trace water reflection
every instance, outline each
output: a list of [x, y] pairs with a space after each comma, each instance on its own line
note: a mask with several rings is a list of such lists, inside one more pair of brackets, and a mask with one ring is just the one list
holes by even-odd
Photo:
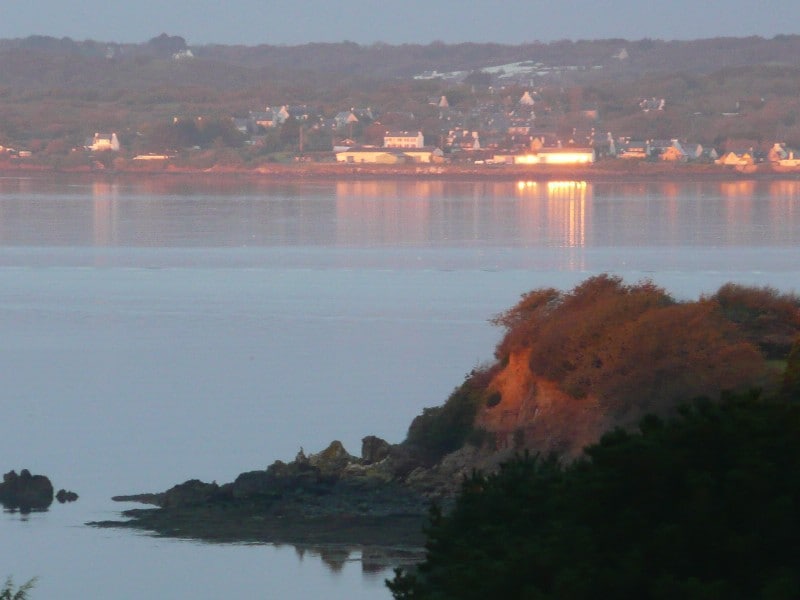
[[117, 220], [119, 190], [117, 184], [106, 182], [95, 182], [92, 187], [93, 211], [93, 233], [95, 246], [109, 246], [117, 243], [116, 234], [118, 229]]
[[[296, 451], [298, 440], [316, 444], [340, 435], [359, 440], [367, 430], [397, 440], [414, 414], [447, 395], [455, 381], [497, 341], [484, 319], [505, 308], [527, 289], [548, 285], [570, 288], [587, 272], [654, 273], [673, 291], [692, 297], [731, 276], [761, 284], [797, 286], [800, 227], [798, 182], [757, 182], [741, 201], [717, 183], [547, 185], [527, 182], [340, 184], [209, 183], [165, 178], [120, 181], [0, 180], [0, 255], [5, 293], [0, 313], [6, 338], [6, 453], [10, 463], [45, 464], [53, 475], [76, 477], [75, 464], [88, 498], [103, 498], [138, 481], [170, 483], [196, 475], [208, 480]], [[365, 548], [304, 548], [296, 558], [294, 549], [219, 547], [119, 533], [105, 535], [79, 526], [116, 510], [97, 499], [95, 504], [31, 515], [27, 524], [16, 514], [3, 515], [1, 563], [19, 576], [42, 574], [42, 598], [188, 597], [202, 589], [206, 597], [245, 596], [283, 584], [305, 592], [272, 597], [378, 597], [376, 578], [397, 560]], [[113, 265], [146, 265], [148, 269], [85, 269], [103, 258]], [[355, 267], [347, 271], [329, 268], [339, 258]], [[395, 401], [398, 388], [409, 399], [404, 408]], [[316, 364], [313, 378], [296, 367]], [[411, 363], [419, 377], [404, 377]], [[758, 245], [783, 247], [761, 253]], [[383, 364], [390, 355], [399, 367]]]
[[566, 181], [568, 182], [548, 182], [547, 189], [548, 210], [551, 220], [561, 224], [562, 234], [565, 241], [563, 245], [570, 247], [583, 247], [587, 241], [585, 237], [587, 214], [587, 182]]
[[[382, 193], [374, 196], [363, 192], [378, 186], [374, 183], [370, 185], [337, 185], [336, 208], [336, 240], [339, 245], [368, 244], [384, 245], [402, 243], [420, 244], [429, 241], [432, 236], [431, 224], [436, 217], [432, 214], [432, 202], [429, 194], [398, 195], [396, 186], [390, 186], [384, 189]], [[422, 184], [419, 189], [429, 191]], [[386, 190], [392, 190], [391, 194], [386, 195]]]
[[591, 199], [591, 186], [583, 181], [543, 182], [522, 182], [514, 184], [505, 183], [475, 184], [466, 189], [469, 193], [454, 194], [465, 186], [438, 182], [418, 182], [414, 184], [399, 182], [339, 182], [336, 187], [336, 207], [337, 241], [340, 245], [446, 244], [486, 242], [493, 245], [540, 245], [573, 248], [585, 246], [587, 221]]
[[586, 230], [591, 197], [592, 187], [584, 181], [552, 181], [544, 183], [533, 181], [521, 181], [516, 184], [519, 207], [518, 221], [521, 228], [521, 238], [530, 241], [541, 239], [544, 232], [548, 232], [553, 240], [553, 245], [569, 248], [582, 247], [586, 244]]
[[768, 191], [770, 196], [779, 197], [783, 197], [792, 199], [796, 199], [800, 198], [800, 182], [794, 181], [778, 180], [780, 181], [773, 181], [769, 183]]
[[49, 511], [49, 507], [43, 508], [33, 508], [29, 506], [22, 506], [3, 503], [5, 502], [0, 502], [0, 506], [2, 506], [2, 512], [11, 515], [19, 515], [19, 520], [24, 521], [28, 521], [32, 513], [44, 513]]
[[[270, 247], [293, 246], [372, 247], [496, 247], [581, 249], [591, 247], [685, 245], [798, 245], [800, 181], [773, 181], [588, 183], [584, 181], [455, 182], [439, 181], [346, 181], [325, 183], [269, 184], [263, 181], [243, 180], [194, 181], [182, 178], [157, 177], [123, 182], [112, 179], [61, 185], [53, 192], [54, 181], [30, 179], [0, 179], [0, 245], [119, 247]], [[577, 252], [570, 260], [573, 268], [582, 268]]]
[[726, 198], [735, 199], [742, 199], [751, 197], [754, 195], [756, 187], [756, 182], [751, 180], [743, 180], [741, 181], [722, 182], [719, 184], [720, 188], [720, 194]]
[[363, 574], [379, 574], [399, 566], [407, 566], [419, 563], [424, 559], [424, 550], [420, 549], [386, 548], [388, 547], [374, 546], [326, 545], [328, 546], [294, 546], [295, 553], [301, 562], [307, 557], [318, 558], [333, 573], [340, 573], [347, 563], [360, 562]]

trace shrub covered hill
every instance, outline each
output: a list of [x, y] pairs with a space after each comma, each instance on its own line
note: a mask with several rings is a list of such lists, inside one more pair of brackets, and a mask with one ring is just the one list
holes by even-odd
[[800, 297], [767, 288], [755, 288], [728, 283], [711, 296], [681, 303], [650, 282], [627, 285], [618, 277], [602, 275], [590, 278], [567, 293], [551, 288], [530, 291], [513, 307], [492, 320], [506, 330], [495, 351], [496, 361], [471, 372], [443, 406], [427, 409], [411, 423], [405, 444], [423, 463], [440, 468], [451, 452], [491, 459], [524, 450], [567, 458], [578, 458], [583, 448], [614, 427], [634, 427], [645, 414], [670, 415], [682, 404], [698, 396], [718, 398], [723, 391], [744, 391], [756, 388], [771, 392], [780, 388], [787, 359], [800, 331]]
[[[320, 521], [347, 514], [346, 530], [358, 523], [361, 533], [393, 516], [397, 531], [407, 532], [410, 522], [395, 518], [424, 514], [427, 498], [452, 499], [465, 477], [477, 470], [489, 473], [522, 451], [551, 457], [565, 465], [582, 456], [583, 449], [614, 428], [633, 430], [645, 415], [674, 416], [682, 405], [696, 397], [718, 399], [724, 392], [747, 392], [758, 389], [771, 396], [789, 393], [800, 386], [800, 306], [800, 297], [772, 289], [726, 284], [714, 294], [694, 301], [678, 301], [650, 282], [626, 284], [616, 276], [602, 275], [590, 278], [566, 293], [552, 288], [534, 290], [492, 321], [505, 330], [491, 363], [473, 370], [441, 406], [426, 409], [411, 423], [405, 441], [394, 446], [373, 436], [365, 437], [360, 458], [350, 455], [337, 441], [318, 454], [299, 456], [288, 464], [278, 461], [265, 470], [242, 473], [234, 482], [220, 486], [190, 480], [163, 493], [129, 497], [161, 506], [161, 511], [127, 511], [135, 519], [128, 523], [169, 534], [179, 520], [181, 535], [191, 535], [193, 520], [201, 524], [195, 535], [214, 538], [306, 540], [320, 533]], [[241, 512], [259, 513], [259, 531], [242, 526]], [[325, 540], [357, 541], [336, 528]], [[289, 521], [315, 525], [299, 529]]]

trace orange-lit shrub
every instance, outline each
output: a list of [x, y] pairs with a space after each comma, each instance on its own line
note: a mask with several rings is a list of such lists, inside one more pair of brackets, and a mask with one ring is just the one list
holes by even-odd
[[715, 298], [679, 303], [650, 281], [627, 286], [618, 276], [600, 275], [586, 280], [565, 294], [551, 289], [536, 290], [525, 295], [516, 306], [495, 318], [493, 322], [506, 328], [506, 334], [497, 347], [496, 355], [502, 362], [513, 352], [530, 349], [530, 368], [532, 373], [558, 382], [564, 391], [575, 397], [594, 395], [611, 412], [620, 414], [667, 408], [680, 401], [699, 395], [715, 396], [725, 389], [738, 390], [766, 384], [766, 364], [755, 343], [756, 319], [736, 321], [730, 317], [730, 307], [753, 305], [766, 308], [768, 331], [784, 333], [794, 330], [791, 302], [770, 292], [740, 288], [740, 296], [754, 301], [729, 300], [725, 306]]

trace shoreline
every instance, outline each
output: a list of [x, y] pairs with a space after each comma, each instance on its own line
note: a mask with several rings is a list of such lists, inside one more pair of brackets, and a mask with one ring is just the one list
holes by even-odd
[[65, 169], [33, 164], [20, 163], [15, 165], [0, 165], [0, 177], [39, 176], [72, 176], [89, 177], [93, 179], [155, 177], [206, 177], [271, 181], [424, 181], [467, 182], [526, 182], [577, 181], [592, 183], [686, 182], [771, 181], [800, 181], [800, 170], [775, 170], [769, 165], [762, 165], [744, 170], [708, 164], [696, 165], [653, 163], [614, 164], [612, 169], [601, 163], [586, 167], [569, 167], [505, 165], [463, 165], [441, 164], [389, 165], [356, 165], [336, 163], [305, 163], [260, 165], [256, 167], [220, 166], [203, 169], [167, 164], [141, 168], [100, 169], [85, 167]]

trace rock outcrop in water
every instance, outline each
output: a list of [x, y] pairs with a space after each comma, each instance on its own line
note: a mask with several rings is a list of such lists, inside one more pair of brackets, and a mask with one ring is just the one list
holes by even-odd
[[302, 448], [291, 462], [276, 461], [266, 469], [241, 473], [233, 482], [221, 485], [191, 479], [164, 492], [113, 497], [118, 501], [131, 501], [153, 504], [159, 508], [124, 511], [130, 521], [92, 523], [97, 526], [139, 528], [167, 535], [218, 541], [242, 541], [285, 542], [309, 544], [342, 543], [419, 547], [423, 540], [423, 527], [433, 500], [446, 507], [464, 478], [476, 468], [491, 470], [510, 456], [509, 452], [484, 451], [472, 446], [460, 449], [434, 464], [427, 464], [424, 456], [408, 444], [392, 445], [373, 435], [363, 439], [361, 457], [349, 454], [340, 441], [335, 441], [319, 453], [306, 455]]
[[72, 491], [69, 491], [62, 488], [56, 494], [56, 499], [60, 504], [75, 502], [79, 498], [78, 494]]
[[29, 470], [23, 468], [18, 475], [14, 469], [3, 475], [3, 481], [0, 485], [0, 503], [7, 509], [29, 512], [35, 510], [47, 510], [52, 503], [54, 496], [53, 486], [48, 477], [41, 475], [32, 475]]
[[135, 509], [124, 512], [132, 521], [93, 523], [99, 526], [124, 526], [142, 528], [163, 534], [211, 540], [238, 540], [305, 543], [348, 543], [392, 545], [419, 545], [422, 540], [422, 527], [429, 508], [429, 501], [425, 494], [394, 479], [390, 459], [392, 446], [377, 437], [365, 442], [368, 456], [359, 458], [348, 453], [339, 440], [332, 442], [324, 451], [306, 456], [302, 449], [292, 462], [276, 461], [266, 469], [242, 473], [232, 482], [221, 485], [194, 480], [187, 481], [161, 493], [113, 497], [118, 501], [136, 501], [157, 505], [157, 509]]

